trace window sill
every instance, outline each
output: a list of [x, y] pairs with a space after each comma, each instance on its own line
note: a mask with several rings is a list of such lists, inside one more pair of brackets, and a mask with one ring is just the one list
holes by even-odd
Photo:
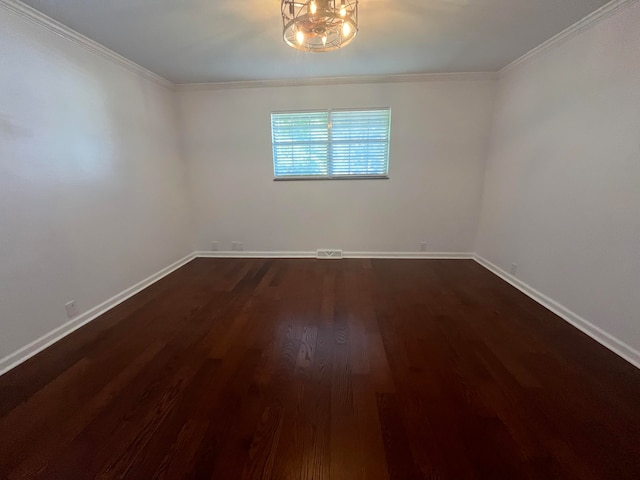
[[298, 176], [276, 177], [272, 180], [277, 182], [284, 181], [319, 181], [338, 180], [342, 181], [347, 180], [388, 180], [390, 177], [387, 175], [345, 175], [343, 176]]

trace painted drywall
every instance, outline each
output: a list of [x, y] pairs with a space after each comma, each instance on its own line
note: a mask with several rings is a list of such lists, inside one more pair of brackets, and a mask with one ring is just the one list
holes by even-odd
[[66, 322], [65, 303], [74, 299], [81, 314], [188, 254], [192, 250], [184, 165], [179, 158], [173, 92], [0, 7], [0, 359]]
[[[212, 241], [218, 241], [220, 250], [230, 250], [232, 241], [243, 242], [246, 251], [312, 251], [323, 248], [376, 252], [417, 252], [424, 241], [431, 252], [471, 252], [473, 247], [480, 201], [495, 82], [489, 80], [347, 85], [330, 85], [187, 91], [177, 92], [185, 154], [189, 167], [197, 250], [209, 250]], [[271, 149], [270, 113], [275, 111], [336, 108], [391, 107], [390, 180], [351, 180], [274, 182]]]
[[635, 2], [561, 44], [505, 73], [500, 79], [477, 242], [477, 252], [507, 272], [515, 262], [519, 279], [629, 346], [640, 352], [640, 27], [640, 2]]

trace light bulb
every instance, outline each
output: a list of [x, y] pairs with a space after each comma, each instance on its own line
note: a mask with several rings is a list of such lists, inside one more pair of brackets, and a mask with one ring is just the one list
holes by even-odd
[[345, 17], [346, 15], [346, 9], [343, 5], [340, 9], [340, 16]]
[[327, 41], [327, 37], [326, 35], [322, 37], [322, 40], [323, 46], [326, 46]]
[[299, 30], [296, 34], [296, 38], [299, 44], [302, 45], [305, 39], [305, 36], [303, 32]]
[[343, 25], [343, 35], [344, 37], [348, 37], [351, 31], [350, 23], [346, 22]]
[[317, 10], [317, 6], [314, 0], [310, 4], [310, 10], [311, 14], [316, 14]]

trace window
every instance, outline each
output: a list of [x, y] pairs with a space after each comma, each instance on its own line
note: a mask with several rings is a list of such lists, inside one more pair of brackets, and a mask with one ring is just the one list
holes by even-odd
[[275, 179], [378, 178], [386, 178], [388, 174], [388, 164], [390, 121], [390, 108], [362, 110], [334, 110], [275, 113], [271, 114], [272, 130], [272, 139]]

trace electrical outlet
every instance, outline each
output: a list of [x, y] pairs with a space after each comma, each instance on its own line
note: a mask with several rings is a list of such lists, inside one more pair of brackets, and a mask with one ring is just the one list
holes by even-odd
[[241, 242], [234, 242], [236, 241], [232, 242], [232, 251], [243, 251], [244, 249], [244, 244]]
[[67, 303], [66, 302], [65, 307], [68, 318], [72, 318], [78, 315], [78, 309], [75, 301], [71, 301]]
[[428, 246], [427, 242], [421, 242], [420, 245], [420, 251], [423, 252], [427, 252], [428, 250]]
[[217, 241], [213, 241], [212, 243], [211, 241], [211, 247], [210, 251], [218, 251], [219, 249], [219, 245]]
[[517, 274], [518, 266], [516, 263], [512, 263], [510, 269], [509, 273], [512, 275], [516, 275]]

